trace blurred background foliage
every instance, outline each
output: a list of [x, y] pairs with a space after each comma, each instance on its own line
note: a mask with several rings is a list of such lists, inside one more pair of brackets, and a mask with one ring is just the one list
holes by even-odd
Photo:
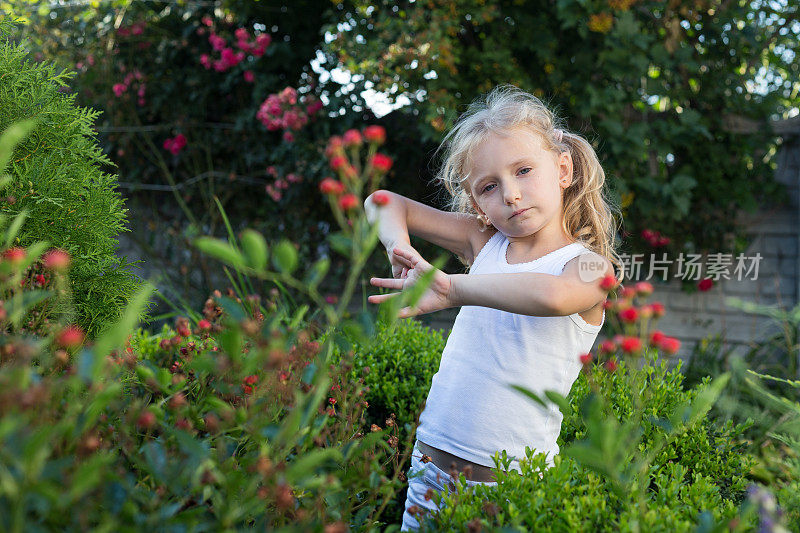
[[[212, 198], [218, 196], [236, 230], [248, 225], [270, 236], [281, 234], [296, 242], [303, 262], [332, 254], [332, 278], [343, 279], [346, 268], [324, 244], [333, 221], [317, 189], [328, 171], [323, 148], [329, 136], [366, 123], [381, 123], [392, 133], [385, 150], [396, 162], [382, 186], [441, 208], [445, 193], [431, 182], [433, 149], [469, 102], [498, 83], [512, 83], [539, 96], [566, 118], [568, 128], [586, 136], [595, 145], [606, 170], [614, 201], [623, 209], [623, 252], [742, 253], [748, 243], [731, 212], [785, 199], [782, 189], [774, 180], [774, 155], [780, 144], [769, 123], [796, 113], [800, 80], [795, 52], [800, 31], [795, 2], [583, 0], [529, 1], [436, 0], [395, 2], [267, 1], [69, 1], [0, 0], [1, 11], [24, 20], [16, 35], [41, 60], [53, 60], [78, 74], [69, 84], [79, 103], [104, 111], [96, 123], [103, 148], [113, 162], [131, 214], [131, 238], [164, 277], [159, 286], [196, 307], [218, 283], [204, 258], [187, 244], [198, 234], [223, 234], [221, 218]], [[296, 89], [299, 108], [318, 99], [324, 106], [301, 127], [271, 129], [257, 116], [266, 99], [289, 88]], [[234, 44], [243, 30], [250, 39], [269, 34], [270, 43], [260, 55]], [[225, 48], [244, 56], [232, 65], [206, 68]], [[388, 106], [376, 116], [377, 107], [365, 99], [371, 90], [383, 93]], [[646, 228], [670, 239], [656, 248], [641, 235]], [[185, 146], [171, 151], [163, 144], [183, 135]], [[384, 258], [375, 253], [372, 273], [386, 270]], [[439, 251], [419, 242], [417, 249], [431, 257]], [[446, 267], [457, 272], [463, 267], [452, 257]]]

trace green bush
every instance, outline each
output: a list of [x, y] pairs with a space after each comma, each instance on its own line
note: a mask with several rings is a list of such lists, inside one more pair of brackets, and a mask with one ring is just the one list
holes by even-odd
[[[432, 518], [437, 529], [460, 528], [479, 517], [482, 526], [510, 526], [515, 529], [543, 531], [635, 531], [632, 522], [639, 518], [634, 491], [621, 497], [615, 493], [605, 479], [566, 456], [558, 455], [552, 468], [545, 470], [544, 454], [535, 454], [528, 448], [527, 458], [521, 460], [522, 476], [498, 470], [498, 487], [479, 486], [473, 491], [451, 494], [443, 500], [446, 511]], [[647, 531], [685, 531], [702, 522], [727, 522], [737, 517], [748, 481], [746, 477], [755, 460], [738, 441], [747, 424], [733, 426], [730, 422], [719, 428], [709, 419], [702, 419], [682, 432], [655, 457], [650, 473], [646, 519], [639, 527]], [[700, 389], [683, 390], [679, 365], [668, 372], [665, 360], [658, 364], [652, 359], [639, 370], [646, 378], [642, 448], [646, 447], [662, 429], [647, 417], [665, 418], [680, 404], [696, 397]], [[621, 422], [632, 415], [631, 391], [624, 389], [626, 365], [622, 361], [614, 374], [595, 366], [591, 376]], [[584, 436], [586, 429], [580, 414], [580, 406], [591, 390], [586, 374], [582, 372], [568, 396], [572, 410], [565, 414], [558, 442], [561, 447]]]
[[[381, 320], [376, 325], [376, 335], [366, 344], [353, 343], [353, 368], [350, 379], [363, 377], [365, 386], [369, 388], [365, 395], [367, 402], [367, 423], [382, 426], [393, 412], [401, 431], [401, 442], [415, 432], [418, 417], [421, 412], [431, 384], [432, 377], [437, 371], [446, 340], [443, 333], [431, 330], [415, 320], [401, 320], [394, 329]], [[342, 357], [339, 350], [333, 357]], [[368, 373], [364, 374], [363, 367], [369, 368]]]
[[[125, 230], [126, 212], [116, 186], [116, 177], [101, 171], [101, 165], [110, 163], [97, 144], [92, 126], [98, 112], [75, 105], [75, 96], [61, 92], [72, 73], [56, 71], [55, 65], [29, 61], [24, 46], [7, 41], [13, 25], [6, 19], [0, 23], [0, 132], [23, 119], [37, 119], [37, 125], [28, 137], [15, 147], [7, 172], [13, 177], [0, 204], [0, 212], [12, 218], [25, 210], [28, 214], [14, 244], [24, 247], [38, 241], [46, 241], [67, 251], [73, 257], [69, 277], [76, 313], [76, 321], [92, 338], [104, 327], [117, 319], [128, 300], [142, 282], [130, 272], [131, 263], [116, 256], [117, 235]], [[146, 317], [146, 309], [140, 317]]]

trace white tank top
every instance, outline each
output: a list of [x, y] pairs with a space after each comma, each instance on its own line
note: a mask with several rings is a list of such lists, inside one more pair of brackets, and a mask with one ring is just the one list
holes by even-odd
[[[555, 390], [566, 398], [581, 369], [580, 355], [590, 351], [605, 319], [605, 312], [600, 325], [590, 325], [577, 313], [568, 316], [542, 317], [517, 314], [481, 306], [463, 306], [457, 316], [443, 352], [439, 369], [434, 376], [417, 432], [420, 441], [479, 465], [493, 467], [492, 455], [505, 449], [512, 462], [509, 468], [520, 471], [519, 458], [525, 458], [525, 446], [547, 454], [547, 463], [550, 467], [559, 448], [556, 442], [564, 415], [544, 395], [544, 390]], [[469, 274], [533, 272], [561, 275], [567, 262], [589, 249], [576, 241], [529, 263], [509, 264], [506, 259], [508, 239], [499, 230], [486, 243], [473, 262]], [[509, 382], [523, 386], [538, 394], [551, 407], [545, 408], [508, 386]]]

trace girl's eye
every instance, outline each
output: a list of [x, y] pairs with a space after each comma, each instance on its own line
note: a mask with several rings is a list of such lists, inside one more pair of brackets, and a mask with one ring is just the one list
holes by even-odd
[[[522, 169], [521, 168], [519, 172], [526, 171], [528, 171], [533, 170], [531, 168], [527, 167], [526, 167]], [[524, 173], [527, 174], [527, 172]]]
[[490, 189], [488, 188], [494, 186], [494, 184], [490, 184], [485, 187], [484, 187], [482, 192], [488, 192], [486, 191]]

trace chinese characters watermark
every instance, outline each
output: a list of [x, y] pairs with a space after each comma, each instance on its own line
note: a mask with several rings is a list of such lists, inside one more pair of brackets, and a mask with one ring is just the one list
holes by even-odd
[[[681, 254], [675, 259], [669, 259], [666, 252], [659, 257], [651, 252], [649, 262], [645, 263], [645, 254], [619, 254], [626, 280], [648, 280], [659, 277], [664, 281], [675, 279], [698, 281], [702, 279], [710, 279], [716, 282], [720, 279], [741, 281], [746, 279], [757, 280], [762, 255], [758, 252], [753, 256], [746, 256], [741, 253], [734, 258], [732, 253], [711, 253], [706, 256], [705, 269], [703, 269], [702, 254]], [[584, 254], [579, 259], [579, 273], [582, 280], [588, 282], [601, 278], [605, 275], [606, 263], [596, 254]]]

